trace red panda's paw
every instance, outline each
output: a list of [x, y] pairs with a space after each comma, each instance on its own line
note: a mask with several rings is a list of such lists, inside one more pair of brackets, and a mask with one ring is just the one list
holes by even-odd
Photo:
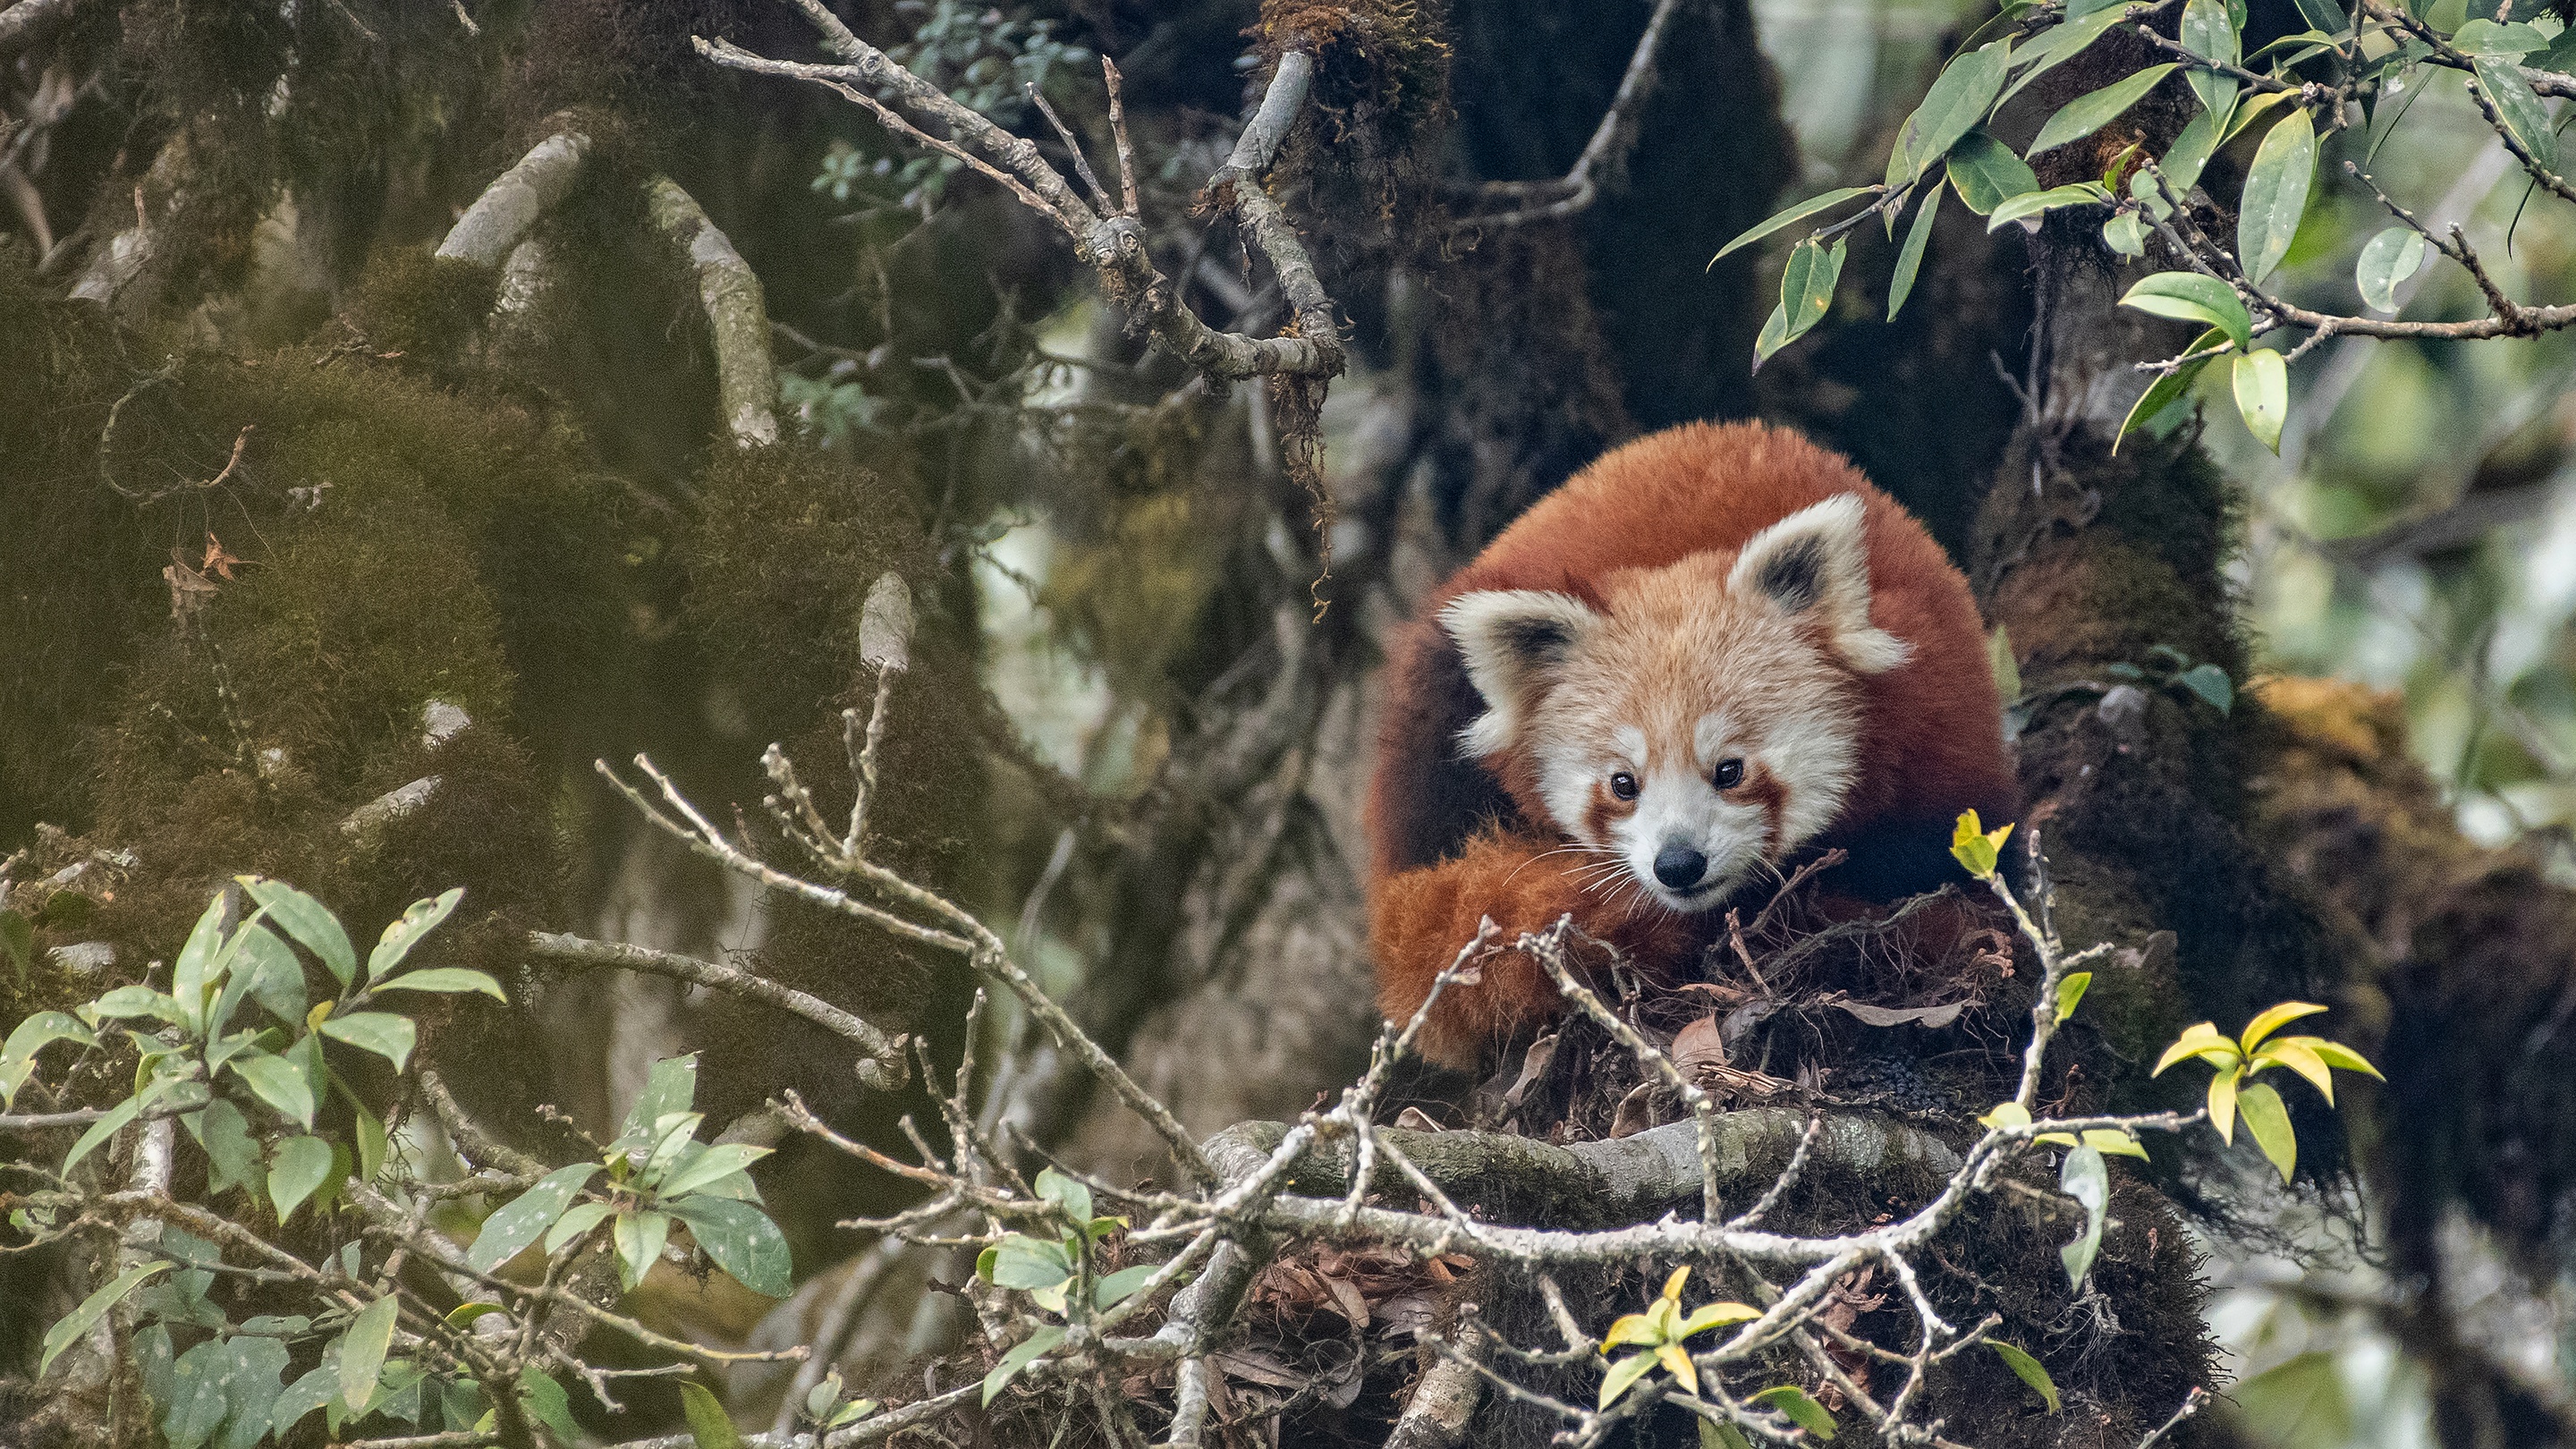
[[[1617, 881], [1601, 882], [1598, 857], [1521, 839], [1487, 836], [1471, 842], [1458, 858], [1377, 881], [1371, 899], [1372, 942], [1382, 1011], [1391, 1022], [1408, 1022], [1488, 918], [1499, 928], [1473, 982], [1456, 982], [1441, 993], [1417, 1041], [1425, 1056], [1446, 1065], [1472, 1069], [1487, 1047], [1561, 1013], [1562, 1002], [1554, 981], [1540, 961], [1511, 945], [1524, 934], [1543, 932], [1569, 916], [1584, 935], [1613, 946], [1649, 970], [1667, 970], [1689, 948], [1683, 924], [1663, 911], [1635, 915], [1606, 899], [1619, 893]], [[1581, 975], [1591, 975], [1608, 959], [1596, 946], [1572, 941], [1568, 961]]]

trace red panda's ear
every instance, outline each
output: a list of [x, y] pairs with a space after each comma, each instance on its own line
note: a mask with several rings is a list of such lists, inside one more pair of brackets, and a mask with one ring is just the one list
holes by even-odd
[[1440, 622], [1459, 646], [1469, 677], [1488, 706], [1486, 712], [1461, 732], [1461, 743], [1469, 755], [1493, 754], [1513, 746], [1524, 714], [1553, 681], [1555, 675], [1585, 635], [1601, 623], [1601, 615], [1569, 594], [1530, 590], [1483, 590], [1463, 594], [1441, 609]]
[[1879, 673], [1903, 663], [1911, 651], [1909, 645], [1871, 624], [1864, 504], [1859, 494], [1843, 493], [1814, 504], [1771, 525], [1746, 543], [1728, 577], [1728, 591], [1742, 597], [1762, 596], [1789, 615], [1815, 613], [1826, 625], [1832, 648], [1851, 669], [1864, 674]]

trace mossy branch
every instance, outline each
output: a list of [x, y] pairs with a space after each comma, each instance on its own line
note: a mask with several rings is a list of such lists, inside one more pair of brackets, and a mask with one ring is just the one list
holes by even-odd
[[649, 220], [659, 234], [685, 258], [695, 276], [716, 359], [721, 414], [736, 446], [747, 448], [777, 442], [778, 428], [774, 409], [777, 387], [765, 302], [758, 277], [690, 195], [667, 177], [655, 176], [646, 186]]
[[584, 132], [568, 129], [549, 135], [491, 183], [456, 222], [436, 250], [437, 257], [468, 261], [484, 266], [499, 266], [514, 248], [569, 193], [593, 145]]

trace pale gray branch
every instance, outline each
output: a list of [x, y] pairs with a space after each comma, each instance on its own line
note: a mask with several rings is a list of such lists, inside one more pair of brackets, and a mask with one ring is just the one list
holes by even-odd
[[514, 248], [569, 193], [592, 147], [588, 135], [569, 129], [546, 137], [491, 183], [453, 225], [435, 255], [488, 266], [499, 266]]
[[721, 414], [737, 448], [776, 443], [779, 434], [775, 413], [777, 386], [765, 302], [758, 277], [690, 195], [667, 177], [655, 176], [647, 186], [648, 219], [658, 232], [688, 261], [696, 279], [715, 354]]
[[605, 966], [659, 975], [754, 1000], [802, 1018], [857, 1046], [867, 1057], [856, 1066], [864, 1085], [891, 1091], [906, 1081], [908, 1036], [888, 1034], [854, 1014], [821, 999], [741, 969], [642, 946], [594, 940], [568, 934], [537, 931], [527, 937], [531, 953], [540, 960], [575, 966]]

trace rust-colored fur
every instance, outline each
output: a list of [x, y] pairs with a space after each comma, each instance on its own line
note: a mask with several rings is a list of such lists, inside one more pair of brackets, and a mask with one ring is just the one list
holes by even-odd
[[[1372, 934], [1382, 1008], [1391, 1019], [1408, 1019], [1488, 915], [1510, 939], [1566, 916], [1659, 976], [1683, 973], [1724, 917], [1723, 906], [1686, 915], [1599, 887], [1598, 856], [1571, 849], [1539, 795], [1539, 767], [1526, 743], [1472, 760], [1460, 758], [1459, 732], [1488, 708], [1440, 616], [1460, 596], [1487, 590], [1550, 590], [1602, 612], [1631, 608], [1644, 589], [1717, 588], [1748, 540], [1786, 517], [1845, 493], [1861, 497], [1869, 595], [1866, 623], [1905, 645], [1901, 664], [1835, 670], [1831, 690], [1857, 702], [1857, 765], [1838, 813], [1798, 854], [1842, 847], [1852, 858], [1826, 879], [1843, 896], [1884, 900], [1938, 883], [1950, 824], [1963, 808], [2009, 819], [2017, 799], [1979, 614], [1963, 578], [1923, 527], [1843, 459], [1792, 433], [1754, 424], [1686, 425], [1611, 451], [1534, 506], [1437, 592], [1394, 640], [1377, 763], [1368, 800]], [[1466, 1066], [1497, 1041], [1556, 1015], [1557, 993], [1538, 965], [1507, 949], [1487, 959], [1479, 983], [1451, 987], [1426, 1025], [1422, 1046], [1433, 1059]], [[1732, 798], [1780, 809], [1756, 771]], [[1686, 559], [1691, 567], [1647, 580]]]

